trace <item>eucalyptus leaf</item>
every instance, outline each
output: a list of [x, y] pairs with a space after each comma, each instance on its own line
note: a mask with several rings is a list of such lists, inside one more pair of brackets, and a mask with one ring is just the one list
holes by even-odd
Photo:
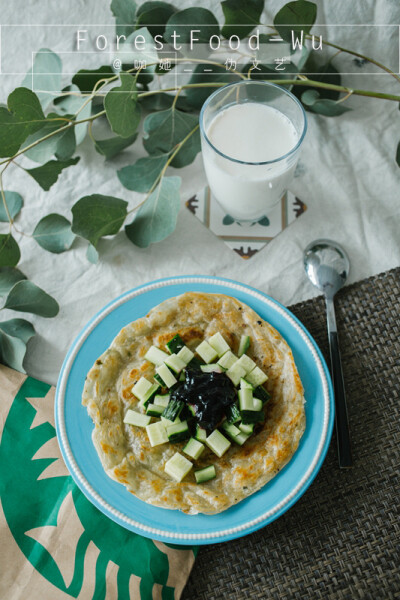
[[57, 150], [59, 142], [65, 132], [56, 133], [55, 133], [57, 130], [65, 126], [66, 122], [60, 119], [60, 115], [56, 113], [50, 113], [46, 118], [46, 120], [41, 129], [28, 137], [23, 144], [22, 148], [26, 147], [46, 136], [51, 133], [55, 134], [51, 137], [44, 140], [35, 146], [26, 151], [25, 152], [25, 156], [34, 161], [42, 164], [48, 162], [53, 157]]
[[91, 244], [89, 243], [86, 254], [87, 259], [93, 264], [97, 264], [97, 263], [99, 259], [99, 254], [95, 247]]
[[[59, 101], [57, 105], [60, 111], [66, 115], [70, 115], [74, 116], [80, 110], [77, 120], [83, 120], [87, 119], [91, 116], [92, 102], [93, 101], [87, 102], [87, 97], [81, 95], [79, 88], [75, 85], [68, 86], [68, 91], [74, 94], [66, 96]], [[82, 142], [86, 135], [89, 123], [85, 122], [74, 126], [76, 146], [77, 146]], [[85, 105], [82, 109], [83, 103]]]
[[117, 172], [118, 177], [123, 186], [130, 190], [142, 193], [148, 192], [151, 188], [160, 174], [168, 159], [168, 154], [162, 154], [158, 155], [150, 155], [150, 156], [138, 159], [134, 164], [124, 167]]
[[27, 73], [21, 85], [34, 91], [41, 90], [36, 92], [43, 110], [50, 104], [55, 96], [61, 90], [62, 68], [62, 62], [59, 56], [48, 48], [42, 48], [36, 53], [32, 68]]
[[105, 65], [93, 70], [85, 69], [81, 69], [74, 75], [72, 79], [72, 83], [83, 93], [91, 93], [99, 80], [105, 79], [109, 79], [115, 77], [115, 73], [109, 65]]
[[69, 127], [68, 129], [61, 133], [56, 145], [55, 155], [58, 160], [67, 160], [72, 157], [76, 149], [76, 144], [75, 127]]
[[64, 169], [77, 164], [81, 157], [76, 157], [66, 160], [51, 160], [43, 165], [32, 169], [25, 169], [27, 173], [29, 173], [45, 191], [48, 191], [57, 180], [63, 169]]
[[152, 243], [158, 242], [169, 236], [174, 230], [176, 226], [177, 217], [180, 207], [180, 201], [179, 190], [181, 183], [181, 177], [164, 177], [156, 188], [146, 201], [139, 209], [136, 214], [133, 222], [125, 227], [127, 237], [136, 245], [143, 248], [148, 246]]
[[[167, 109], [171, 107], [175, 99], [175, 95], [170, 94], [162, 92], [161, 92], [147, 96], [143, 96], [138, 99], [141, 105], [146, 111], [153, 112]], [[189, 112], [193, 111], [193, 107], [188, 101], [186, 97], [181, 93], [176, 100], [175, 107], [185, 112]]]
[[35, 335], [35, 330], [33, 325], [28, 321], [24, 319], [16, 318], [1, 322], [0, 323], [0, 330], [1, 330], [8, 335], [14, 337], [21, 339], [25, 344]]
[[[330, 61], [322, 65], [318, 64], [314, 57], [314, 53], [311, 52], [309, 57], [304, 66], [303, 72], [310, 73], [307, 77], [311, 80], [336, 85], [341, 85], [341, 76], [340, 74]], [[318, 92], [321, 99], [339, 100], [340, 92], [338, 91], [319, 87]], [[294, 86], [294, 90], [293, 92], [300, 100], [303, 92], [316, 89], [311, 86]]]
[[112, 0], [111, 5], [111, 10], [116, 19], [116, 31], [118, 35], [127, 35], [133, 31], [134, 29], [136, 7], [136, 3], [132, 0]]
[[120, 75], [121, 85], [112, 89], [106, 95], [104, 104], [107, 118], [113, 132], [123, 138], [131, 137], [136, 131], [140, 122], [141, 114], [141, 110], [140, 106], [137, 102], [137, 91], [135, 78], [131, 74], [121, 73]]
[[400, 141], [397, 147], [396, 156], [396, 162], [399, 167], [400, 167]]
[[223, 221], [223, 225], [227, 226], [232, 224], [235, 223], [235, 219], [228, 214], [224, 216]]
[[97, 151], [104, 156], [106, 160], [108, 160], [114, 157], [122, 151], [133, 144], [137, 138], [138, 133], [134, 133], [133, 135], [127, 138], [123, 138], [119, 136], [101, 140], [95, 140], [95, 147]]
[[59, 306], [56, 300], [39, 287], [32, 282], [27, 280], [21, 280], [15, 284], [8, 294], [4, 307], [21, 312], [29, 312], [43, 317], [50, 318], [56, 316], [59, 311]]
[[41, 219], [36, 226], [32, 236], [38, 244], [47, 251], [58, 254], [64, 252], [70, 248], [76, 236], [71, 232], [71, 223], [64, 216], [54, 213], [52, 213]]
[[[205, 64], [197, 64], [189, 81], [190, 84], [206, 83], [210, 83], [210, 87], [192, 88], [188, 88], [185, 93], [188, 101], [192, 107], [200, 110], [205, 101], [212, 92], [216, 91], [217, 87], [212, 85], [214, 83], [221, 84], [226, 84], [239, 81], [240, 77], [230, 71], [227, 71], [225, 67], [221, 66]], [[208, 71], [204, 72], [205, 67]]]
[[0, 362], [20, 372], [25, 372], [23, 366], [23, 362], [26, 352], [26, 345], [22, 340], [17, 337], [11, 336], [0, 329]]
[[115, 197], [94, 194], [81, 198], [72, 208], [73, 219], [72, 226], [72, 231], [76, 234], [88, 240], [95, 248], [101, 237], [118, 233], [127, 215], [127, 202]]
[[[20, 194], [16, 192], [10, 191], [4, 191], [5, 200], [7, 205], [8, 212], [10, 216], [13, 220], [19, 213], [23, 205], [23, 200]], [[6, 208], [2, 197], [0, 197], [0, 222], [8, 222], [9, 220]]]
[[311, 89], [304, 92], [301, 97], [301, 101], [309, 111], [329, 117], [339, 116], [346, 112], [351, 110], [351, 108], [347, 107], [342, 104], [329, 99], [321, 99], [318, 91]]
[[7, 266], [13, 267], [19, 262], [20, 256], [20, 251], [19, 247], [17, 243], [10, 233], [8, 234], [0, 234], [0, 267]]
[[[143, 61], [146, 63], [148, 71], [151, 63], [156, 63], [158, 60], [158, 56], [154, 40], [148, 29], [146, 27], [142, 27], [129, 35], [126, 40], [121, 43], [115, 55], [123, 64], [133, 64], [137, 61]], [[149, 70], [155, 72], [155, 65], [154, 64]]]
[[18, 87], [8, 97], [8, 109], [4, 107], [0, 107], [0, 157], [9, 157], [14, 155], [28, 136], [42, 128], [45, 118], [38, 97], [30, 90], [23, 87]]
[[177, 35], [176, 42], [178, 46], [182, 44], [189, 44], [191, 40], [191, 33], [193, 30], [193, 36], [199, 41], [195, 43], [203, 43], [208, 44], [212, 35], [219, 35], [220, 31], [217, 19], [213, 13], [207, 9], [199, 7], [191, 7], [175, 13], [169, 18], [165, 29], [164, 40], [170, 43], [174, 42], [173, 35], [175, 31]]
[[26, 279], [26, 276], [18, 269], [14, 267], [0, 267], [0, 296], [6, 295], [17, 282], [21, 280]]
[[264, 0], [246, 0], [245, 2], [242, 0], [226, 0], [220, 3], [221, 5], [225, 19], [225, 24], [222, 29], [221, 33], [226, 39], [233, 35], [237, 35], [241, 39], [249, 35], [256, 25], [260, 24], [260, 19], [264, 6]]
[[294, 36], [300, 38], [302, 30], [304, 35], [308, 34], [315, 22], [317, 14], [317, 8], [316, 4], [307, 0], [295, 0], [285, 5], [279, 10], [274, 19], [274, 24], [278, 32], [285, 41], [292, 42], [292, 31], [294, 32]]
[[[198, 124], [198, 118], [196, 115], [185, 113], [174, 108], [148, 115], [145, 119], [143, 126], [143, 143], [146, 150], [151, 154], [170, 153]], [[199, 131], [196, 131], [187, 141], [180, 152], [176, 156], [170, 164], [175, 167], [182, 167], [191, 163], [201, 149]]]
[[138, 8], [136, 15], [136, 26], [143, 26], [147, 27], [152, 36], [163, 35], [165, 31], [165, 25], [168, 20], [177, 10], [174, 6], [168, 3], [160, 1], [147, 1]]

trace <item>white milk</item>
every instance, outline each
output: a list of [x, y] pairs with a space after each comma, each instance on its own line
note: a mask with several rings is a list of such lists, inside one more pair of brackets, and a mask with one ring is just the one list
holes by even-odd
[[[240, 220], [253, 220], [261, 218], [278, 202], [291, 180], [296, 165], [297, 157], [293, 155], [276, 163], [261, 165], [241, 164], [220, 156], [203, 140], [203, 157], [207, 178], [213, 194], [228, 214]], [[292, 122], [281, 112], [271, 106], [254, 102], [249, 102], [230, 106], [217, 114], [207, 128], [206, 135], [215, 148], [230, 158], [248, 162], [263, 162], [278, 159], [292, 150], [298, 142], [298, 134]]]

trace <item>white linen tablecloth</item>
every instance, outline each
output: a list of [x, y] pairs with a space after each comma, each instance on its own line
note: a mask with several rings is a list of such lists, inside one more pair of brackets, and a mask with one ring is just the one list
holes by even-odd
[[[40, 248], [32, 238], [15, 235], [23, 252], [19, 268], [33, 281], [57, 299], [61, 308], [57, 318], [47, 319], [31, 316], [38, 335], [29, 343], [26, 367], [29, 374], [52, 384], [56, 383], [61, 364], [71, 342], [88, 320], [109, 301], [127, 290], [157, 278], [185, 274], [219, 275], [252, 285], [287, 305], [309, 298], [318, 293], [304, 276], [302, 262], [302, 249], [315, 238], [326, 237], [339, 241], [347, 249], [351, 262], [350, 283], [400, 264], [400, 224], [399, 169], [395, 161], [396, 146], [400, 138], [400, 116], [398, 103], [352, 96], [347, 104], [355, 109], [337, 118], [326, 118], [308, 113], [309, 126], [296, 179], [290, 189], [308, 204], [308, 211], [252, 259], [245, 261], [218, 239], [182, 206], [175, 232], [167, 239], [146, 249], [139, 249], [130, 243], [123, 231], [114, 238], [101, 240], [98, 246], [101, 258], [95, 266], [86, 259], [86, 243], [76, 241], [72, 250], [60, 255], [51, 254]], [[105, 163], [86, 139], [76, 153], [82, 157], [79, 164], [66, 170], [49, 192], [45, 192], [24, 172], [16, 167], [8, 168], [4, 188], [17, 191], [24, 197], [25, 204], [17, 224], [24, 232], [31, 232], [40, 218], [51, 212], [58, 212], [71, 219], [70, 207], [82, 196], [96, 192], [124, 198], [134, 207], [141, 195], [123, 189], [116, 175], [116, 169], [132, 163], [145, 152], [140, 141], [113, 161]], [[370, 56], [398, 65], [398, 33], [387, 37], [384, 28], [366, 29], [352, 27], [337, 29], [334, 24], [384, 24], [400, 22], [399, 6], [389, 0], [366, 0], [361, 3], [339, 3], [317, 2], [319, 9], [318, 22], [330, 24], [326, 37], [355, 50], [362, 48]], [[49, 1], [21, 0], [1, 1], [1, 24], [113, 23], [108, 0], [100, 3], [93, 0], [54, 4]], [[182, 203], [206, 183], [200, 154], [194, 163], [182, 170], [169, 170], [182, 177]], [[400, 86], [390, 76], [377, 71], [376, 75], [344, 76], [343, 82], [352, 86], [399, 92]], [[16, 72], [26, 72], [30, 66], [19, 57], [26, 29], [20, 28], [13, 48], [2, 47], [3, 54], [12, 52]], [[0, 102], [5, 102], [8, 94], [22, 81], [21, 75], [4, 75], [0, 76]], [[283, 2], [269, 2], [263, 21], [267, 24]], [[35, 28], [38, 49], [46, 45], [46, 28]], [[221, 17], [219, 2], [207, 0], [200, 3]], [[352, 58], [343, 54], [334, 60], [338, 68], [344, 70]], [[180, 9], [197, 4], [193, 2], [179, 2]], [[24, 315], [10, 312], [7, 317]]]

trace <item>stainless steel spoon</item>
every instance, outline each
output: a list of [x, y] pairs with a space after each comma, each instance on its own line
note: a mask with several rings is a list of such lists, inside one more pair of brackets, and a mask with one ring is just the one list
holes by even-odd
[[336, 430], [339, 460], [339, 467], [344, 468], [352, 467], [352, 457], [344, 383], [343, 378], [334, 306], [334, 296], [344, 284], [348, 276], [350, 265], [348, 257], [343, 248], [335, 242], [325, 239], [319, 239], [309, 244], [304, 251], [304, 265], [306, 273], [313, 284], [324, 293], [326, 301], [328, 333], [331, 363], [331, 369], [334, 387], [336, 415]]

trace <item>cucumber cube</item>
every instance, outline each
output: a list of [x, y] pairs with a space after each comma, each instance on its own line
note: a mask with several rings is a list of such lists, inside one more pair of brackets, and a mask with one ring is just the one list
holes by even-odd
[[242, 431], [241, 430], [240, 434], [235, 437], [234, 440], [238, 445], [243, 445], [251, 435], [252, 434], [248, 434]]
[[259, 422], [263, 422], [265, 418], [265, 415], [263, 411], [257, 411], [253, 410], [247, 410], [241, 411], [242, 421], [243, 424], [251, 424]]
[[186, 367], [186, 363], [180, 358], [175, 354], [172, 354], [165, 359], [164, 363], [177, 374], [179, 374], [182, 370], [182, 369]]
[[149, 438], [150, 443], [152, 447], [166, 443], [169, 441], [167, 433], [164, 425], [162, 421], [158, 421], [154, 423], [146, 426], [146, 431]]
[[201, 371], [205, 373], [209, 373], [214, 372], [221, 373], [224, 371], [223, 370], [218, 364], [212, 363], [213, 364], [201, 365], [200, 367]]
[[262, 410], [263, 404], [261, 400], [253, 397], [253, 410], [258, 412]]
[[194, 353], [186, 346], [185, 346], [178, 351], [180, 352], [177, 352], [177, 356], [187, 365], [193, 358], [194, 357]]
[[240, 340], [238, 352], [238, 356], [240, 357], [244, 354], [246, 353], [250, 346], [250, 337], [245, 335], [242, 335]]
[[166, 346], [168, 350], [171, 354], [176, 353], [176, 354], [184, 347], [184, 343], [182, 339], [179, 334], [176, 334], [170, 341], [166, 343]]
[[264, 383], [268, 378], [268, 377], [257, 365], [251, 372], [246, 375], [246, 380], [255, 388]]
[[163, 364], [156, 368], [156, 372], [161, 378], [164, 382], [166, 387], [170, 388], [171, 387], [178, 382], [173, 373], [168, 369], [167, 365]]
[[187, 475], [193, 466], [191, 462], [182, 455], [176, 452], [173, 457], [166, 462], [164, 468], [166, 473], [176, 480], [176, 481], [181, 482], [186, 475]]
[[182, 422], [179, 416], [176, 417], [174, 421], [172, 421], [169, 419], [163, 416], [161, 416], [161, 420], [164, 424], [166, 428], [167, 426], [175, 424]]
[[253, 386], [244, 379], [242, 378], [240, 381], [240, 388], [243, 389], [249, 389], [253, 391]]
[[244, 368], [239, 366], [240, 367], [237, 367], [235, 362], [232, 367], [230, 367], [226, 373], [226, 374], [231, 380], [234, 384], [236, 386], [240, 385], [239, 384], [241, 379], [245, 376], [246, 372]]
[[139, 413], [133, 410], [129, 409], [128, 410], [124, 418], [124, 423], [141, 427], [145, 427], [149, 425], [151, 421], [151, 416]]
[[233, 439], [238, 435], [241, 433], [240, 429], [233, 424], [229, 424], [228, 422], [224, 422], [222, 426], [227, 435]]
[[183, 448], [183, 452], [195, 460], [198, 459], [204, 450], [205, 447], [204, 444], [192, 437]]
[[222, 457], [223, 455], [228, 449], [231, 445], [231, 442], [222, 434], [218, 430], [214, 430], [206, 439], [205, 442], [210, 449], [219, 457]]
[[201, 427], [197, 424], [196, 428], [195, 439], [196, 439], [201, 442], [205, 442], [207, 438], [207, 430]]
[[240, 410], [253, 410], [254, 404], [253, 394], [252, 390], [246, 388], [238, 391], [239, 400], [239, 404]]
[[240, 423], [239, 426], [240, 431], [241, 431], [247, 435], [247, 434], [249, 435], [253, 433], [254, 429], [254, 424], [248, 424]]
[[218, 332], [215, 334], [210, 338], [208, 340], [209, 345], [217, 352], [218, 356], [218, 357], [222, 357], [226, 352], [230, 350], [229, 346], [221, 334], [221, 333]]
[[227, 422], [230, 423], [236, 423], [240, 421], [241, 417], [239, 409], [236, 404], [230, 404], [226, 409]]
[[203, 483], [210, 480], [215, 478], [216, 477], [216, 473], [214, 465], [211, 465], [194, 472], [195, 478], [197, 483]]
[[230, 350], [227, 352], [219, 359], [218, 364], [223, 368], [228, 370], [229, 369], [237, 362], [238, 359]]
[[170, 394], [164, 394], [162, 395], [155, 395], [153, 400], [154, 402], [154, 404], [165, 407], [168, 405], [170, 398]]
[[159, 384], [153, 384], [146, 379], [145, 377], [141, 377], [137, 383], [132, 387], [132, 393], [143, 403], [147, 401], [159, 388]]
[[151, 416], [160, 417], [163, 412], [165, 408], [164, 406], [158, 405], [157, 404], [149, 403], [146, 408], [146, 414]]
[[155, 365], [158, 366], [163, 363], [168, 356], [168, 354], [163, 351], [155, 346], [153, 344], [146, 353], [144, 358]]
[[196, 349], [197, 354], [203, 359], [205, 363], [209, 363], [213, 361], [218, 356], [216, 350], [205, 340], [199, 344]]
[[188, 429], [187, 421], [183, 421], [179, 423], [174, 423], [166, 428], [168, 438], [170, 442], [175, 442], [182, 441], [190, 437], [189, 427]]
[[250, 357], [245, 354], [243, 354], [238, 360], [236, 364], [236, 366], [240, 366], [245, 369], [246, 373], [248, 373], [252, 371], [256, 366], [256, 364]]

